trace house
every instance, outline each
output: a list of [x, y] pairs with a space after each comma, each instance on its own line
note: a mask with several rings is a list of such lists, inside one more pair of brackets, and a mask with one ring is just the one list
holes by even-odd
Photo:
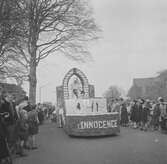
[[0, 87], [2, 87], [10, 94], [14, 96], [16, 100], [21, 100], [26, 94], [26, 92], [19, 86], [15, 84], [12, 84], [0, 82]]
[[131, 88], [129, 89], [128, 93], [128, 97], [135, 99], [142, 98], [147, 98], [151, 99], [155, 98], [161, 95], [159, 95], [160, 93], [157, 88], [158, 88], [158, 85], [161, 81], [162, 80], [160, 76], [156, 76], [158, 77], [146, 78], [137, 78], [133, 79], [133, 83]]

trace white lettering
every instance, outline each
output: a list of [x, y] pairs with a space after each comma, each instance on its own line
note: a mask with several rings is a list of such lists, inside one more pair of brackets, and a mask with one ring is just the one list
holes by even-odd
[[83, 125], [84, 129], [88, 129], [88, 122], [83, 122], [84, 127]]
[[99, 128], [103, 128], [103, 122], [101, 121], [97, 122], [99, 123]]
[[89, 128], [93, 128], [93, 121], [89, 121], [88, 124], [89, 124]]
[[84, 123], [83, 120], [82, 122], [81, 120], [81, 129], [84, 129], [84, 125], [83, 127]]
[[81, 122], [77, 124], [77, 128], [80, 129], [90, 129], [97, 128], [95, 129], [99, 128], [102, 129], [102, 128], [106, 129], [104, 128], [115, 128], [119, 125], [117, 125], [117, 120], [105, 120], [101, 121], [81, 121]]
[[94, 121], [94, 128], [98, 128], [98, 121]]
[[103, 128], [107, 128], [107, 121], [105, 119], [103, 122]]
[[113, 123], [113, 127], [117, 127], [117, 121], [114, 121]]
[[107, 127], [111, 127], [110, 128], [112, 127], [112, 123], [111, 120], [107, 120]]

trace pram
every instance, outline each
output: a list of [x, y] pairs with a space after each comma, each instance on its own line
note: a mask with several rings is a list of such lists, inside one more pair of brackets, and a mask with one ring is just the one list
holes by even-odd
[[7, 138], [7, 131], [4, 120], [5, 120], [5, 118], [9, 117], [9, 113], [5, 112], [4, 113], [0, 113], [0, 164], [12, 164], [12, 160], [8, 145]]

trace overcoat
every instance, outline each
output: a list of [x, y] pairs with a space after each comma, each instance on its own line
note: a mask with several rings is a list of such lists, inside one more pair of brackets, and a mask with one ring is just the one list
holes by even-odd
[[3, 122], [1, 118], [0, 119], [0, 160], [9, 156], [9, 153], [8, 148], [6, 143], [7, 131], [7, 130], [4, 123]]
[[141, 121], [142, 123], [146, 123], [148, 121], [149, 109], [149, 107], [148, 109], [145, 105], [142, 109], [141, 114]]
[[131, 109], [131, 114], [130, 118], [132, 122], [134, 122], [138, 123], [140, 120], [140, 113], [141, 107], [136, 104], [134, 104]]
[[121, 105], [121, 124], [127, 124], [128, 122], [128, 114], [127, 109], [125, 105]]

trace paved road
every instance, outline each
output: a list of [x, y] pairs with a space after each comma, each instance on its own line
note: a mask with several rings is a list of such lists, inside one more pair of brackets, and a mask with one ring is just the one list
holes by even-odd
[[54, 123], [47, 123], [40, 127], [40, 133], [38, 136], [39, 149], [28, 152], [28, 157], [20, 158], [15, 159], [15, 164], [167, 164], [167, 135], [156, 132], [144, 132], [128, 128], [122, 128], [119, 136], [91, 138], [72, 138], [68, 136], [64, 133], [63, 129], [57, 128]]

